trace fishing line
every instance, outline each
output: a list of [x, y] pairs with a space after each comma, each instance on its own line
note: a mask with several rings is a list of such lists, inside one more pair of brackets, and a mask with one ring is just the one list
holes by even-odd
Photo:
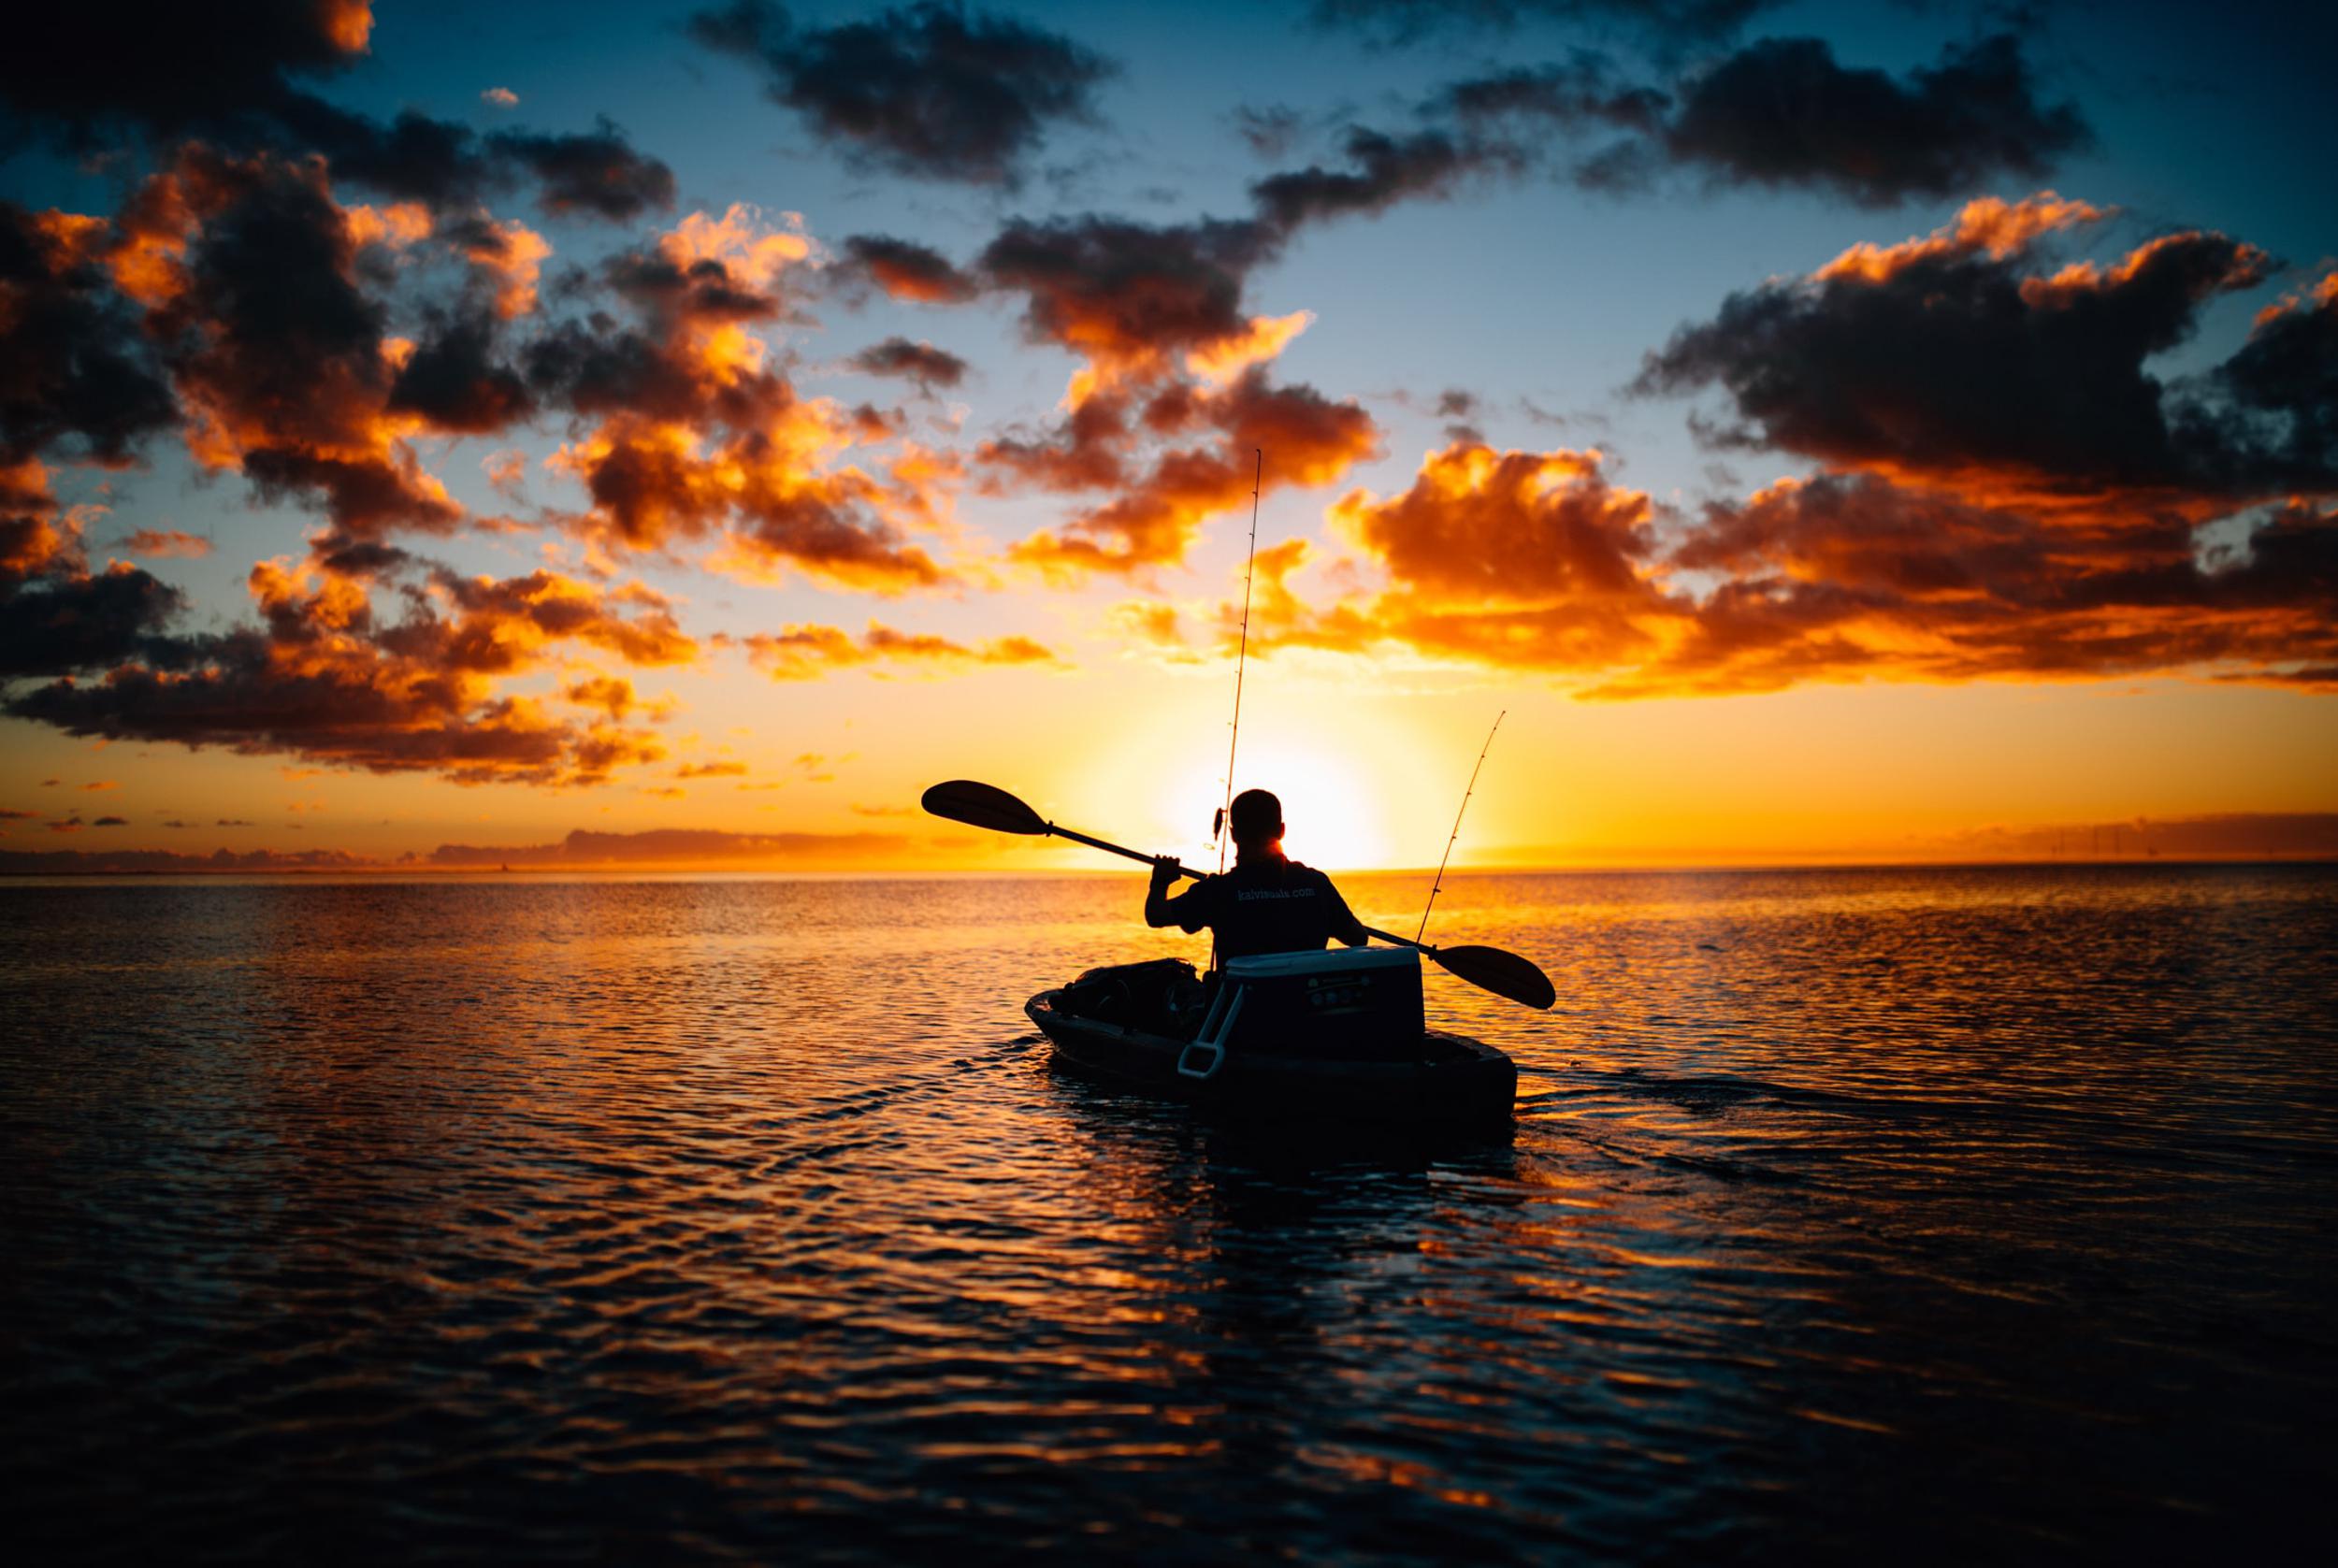
[[1237, 677], [1226, 769], [1224, 799], [1214, 819], [1212, 835], [1219, 851], [1219, 872], [1225, 871], [1225, 831], [1231, 808], [1245, 666], [1247, 661], [1247, 633], [1250, 606], [1263, 456], [1263, 449], [1258, 449], [1254, 478], [1253, 509], [1246, 567], [1245, 594], [1237, 663]]
[[1441, 886], [1442, 876], [1458, 836], [1459, 828], [1493, 739], [1506, 714], [1506, 710], [1499, 712], [1473, 770], [1447, 846], [1439, 866], [1415, 940], [1417, 945], [1423, 938], [1427, 922]]

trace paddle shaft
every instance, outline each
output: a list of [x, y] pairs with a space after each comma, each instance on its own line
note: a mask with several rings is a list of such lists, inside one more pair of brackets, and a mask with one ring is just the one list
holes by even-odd
[[[1154, 863], [1155, 856], [1049, 823], [1045, 827], [1048, 834], [1075, 842], [1130, 859], [1148, 864]], [[1200, 880], [1205, 873], [1180, 865], [1178, 869], [1180, 876]]]

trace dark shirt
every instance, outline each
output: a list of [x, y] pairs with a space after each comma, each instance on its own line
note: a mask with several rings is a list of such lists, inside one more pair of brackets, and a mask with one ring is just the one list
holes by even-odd
[[1278, 855], [1247, 855], [1230, 872], [1204, 877], [1185, 893], [1165, 899], [1160, 906], [1168, 918], [1152, 920], [1153, 925], [1175, 924], [1191, 934], [1207, 927], [1215, 932], [1220, 958], [1321, 949], [1333, 938], [1353, 946], [1367, 941], [1364, 928], [1325, 874]]

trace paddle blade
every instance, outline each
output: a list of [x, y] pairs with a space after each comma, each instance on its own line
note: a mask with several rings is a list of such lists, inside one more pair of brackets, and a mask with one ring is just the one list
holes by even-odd
[[1509, 952], [1490, 946], [1462, 945], [1437, 948], [1432, 956], [1443, 968], [1464, 981], [1505, 998], [1539, 1010], [1548, 1010], [1555, 1001], [1555, 987], [1544, 972], [1529, 960]]
[[1048, 831], [1046, 823], [1023, 801], [1003, 790], [975, 781], [951, 780], [926, 789], [920, 802], [929, 813], [987, 830], [1023, 835], [1043, 835]]

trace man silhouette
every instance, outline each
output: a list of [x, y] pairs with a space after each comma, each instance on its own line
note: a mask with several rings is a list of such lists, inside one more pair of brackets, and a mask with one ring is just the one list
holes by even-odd
[[1191, 934], [1206, 927], [1214, 931], [1220, 959], [1322, 948], [1332, 938], [1352, 947], [1365, 943], [1368, 934], [1325, 874], [1288, 859], [1280, 847], [1285, 832], [1279, 799], [1265, 790], [1248, 790], [1233, 799], [1228, 818], [1237, 852], [1233, 870], [1205, 877], [1181, 896], [1168, 894], [1181, 869], [1175, 856], [1156, 857], [1144, 913], [1149, 928], [1177, 927]]

